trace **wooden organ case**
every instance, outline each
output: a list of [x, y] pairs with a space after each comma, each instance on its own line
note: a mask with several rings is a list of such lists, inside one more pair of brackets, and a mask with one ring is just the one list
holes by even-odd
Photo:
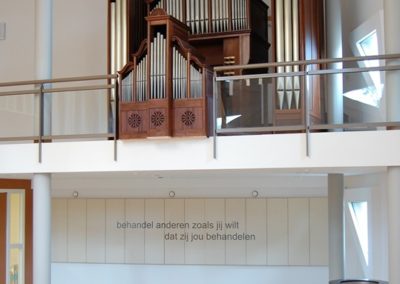
[[[146, 29], [147, 37], [133, 55], [131, 61], [119, 72], [122, 79], [120, 83], [119, 124], [119, 137], [123, 139], [168, 136], [209, 136], [212, 129], [212, 73], [210, 67], [218, 65], [230, 65], [263, 62], [268, 61], [267, 17], [269, 7], [260, 0], [145, 0], [147, 7], [147, 28], [140, 24], [136, 26], [139, 35]], [[130, 47], [135, 46], [131, 39], [127, 39]], [[240, 71], [226, 73], [226, 75], [241, 73]], [[126, 17], [132, 22], [132, 14]]]
[[188, 27], [169, 15], [162, 9], [157, 8], [146, 18], [148, 25], [147, 29], [148, 33], [147, 39], [143, 41], [139, 49], [133, 56], [133, 61], [129, 62], [121, 71], [119, 117], [120, 121], [119, 133], [120, 138], [124, 139], [154, 137], [206, 136], [209, 128], [207, 117], [207, 107], [211, 106], [212, 84], [212, 73], [206, 65], [203, 57], [188, 42]]
[[[270, 0], [272, 16], [268, 17], [268, 6], [261, 0], [109, 0], [118, 7], [118, 3], [127, 1], [128, 9], [120, 13], [126, 13], [128, 28], [126, 43], [129, 47], [121, 50], [122, 57], [130, 58], [120, 72], [119, 137], [123, 139], [168, 136], [208, 136], [212, 127], [212, 96], [213, 92], [212, 67], [224, 65], [240, 65], [268, 62], [269, 49], [271, 45], [271, 61], [284, 62], [322, 58], [324, 42], [323, 33], [323, 0]], [[266, 107], [272, 111], [272, 119], [260, 126], [298, 125], [304, 123], [305, 109], [304, 78], [299, 76], [291, 78], [276, 78], [268, 96], [273, 96], [272, 105]], [[308, 80], [308, 88], [312, 90], [310, 101], [310, 114], [313, 123], [321, 123], [324, 119], [323, 98], [321, 94], [323, 80], [313, 77]], [[260, 102], [255, 96], [249, 95], [239, 97], [222, 97], [222, 105], [226, 103], [233, 112], [249, 111]], [[243, 115], [236, 126], [246, 127], [258, 119], [256, 114], [250, 112], [247, 116]], [[302, 70], [303, 66], [278, 67], [274, 72], [294, 72]], [[227, 71], [222, 75], [234, 75], [243, 74], [243, 70]], [[269, 44], [268, 40], [268, 29], [273, 33]], [[319, 65], [308, 68], [318, 69]], [[241, 90], [246, 93], [246, 85]]]

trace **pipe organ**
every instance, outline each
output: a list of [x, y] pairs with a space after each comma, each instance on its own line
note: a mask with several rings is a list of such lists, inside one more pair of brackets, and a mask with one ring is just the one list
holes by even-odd
[[[272, 61], [287, 62], [322, 58], [323, 46], [323, 0], [270, 0], [272, 16], [268, 16], [268, 7], [263, 0], [109, 0], [110, 38], [112, 43], [110, 47], [110, 64], [120, 72], [119, 138], [138, 138], [160, 136], [203, 136], [208, 134], [212, 124], [210, 115], [212, 87], [212, 66], [239, 65], [268, 62], [268, 51], [271, 45]], [[288, 77], [282, 76], [274, 81], [269, 94], [272, 98], [272, 105], [266, 106], [272, 114], [272, 119], [267, 120], [261, 119], [249, 110], [260, 104], [259, 98], [251, 95], [221, 97], [221, 109], [226, 103], [233, 111], [241, 114], [239, 126], [256, 125], [262, 121], [262, 126], [275, 125], [296, 125], [304, 123], [305, 111], [305, 82], [302, 76]], [[310, 112], [312, 116], [312, 121], [318, 123], [323, 120], [323, 99], [321, 95], [322, 81], [318, 78], [309, 78], [306, 85], [312, 92]], [[294, 66], [276, 67], [278, 73], [303, 71], [303, 66]], [[243, 75], [243, 70], [227, 70], [224, 75]], [[242, 92], [251, 92], [245, 81], [242, 87], [236, 89]], [[268, 39], [269, 29], [273, 33], [269, 43]], [[267, 72], [267, 70], [256, 70], [253, 72]], [[308, 68], [317, 69], [319, 65]], [[125, 23], [128, 27], [122, 28]]]
[[188, 36], [188, 27], [171, 17], [161, 9], [156, 9], [151, 12], [150, 16], [146, 18], [148, 22], [148, 37], [133, 56], [133, 60], [126, 65], [120, 72], [121, 76], [120, 89], [120, 139], [168, 136], [206, 136], [209, 129], [207, 118], [207, 107], [211, 106], [212, 80], [212, 74], [204, 62], [204, 58], [187, 42]]

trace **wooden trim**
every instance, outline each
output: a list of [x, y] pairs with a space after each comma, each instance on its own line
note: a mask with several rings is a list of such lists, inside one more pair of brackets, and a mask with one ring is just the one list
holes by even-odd
[[0, 193], [0, 283], [6, 283], [6, 268], [5, 264], [6, 260], [6, 241], [7, 237], [6, 233], [7, 229], [7, 194], [5, 193]]
[[0, 189], [11, 190], [25, 190], [25, 284], [32, 284], [33, 268], [33, 198], [31, 186], [31, 180], [4, 179], [0, 179]]

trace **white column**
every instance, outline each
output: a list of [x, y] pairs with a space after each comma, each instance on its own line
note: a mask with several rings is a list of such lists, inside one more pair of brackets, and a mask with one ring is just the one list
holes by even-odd
[[[400, 283], [400, 242], [399, 244], [400, 236], [400, 167], [390, 167], [388, 170], [388, 217], [389, 253], [389, 283]], [[400, 53], [400, 37], [396, 36], [400, 25], [400, 18], [398, 13], [400, 10], [400, 0], [384, 0], [384, 7], [385, 54]], [[400, 71], [390, 71], [386, 73], [385, 84], [387, 107], [387, 117], [388, 121], [400, 121], [400, 98], [399, 94], [400, 86]], [[400, 60], [393, 60], [387, 64], [400, 65]]]
[[390, 167], [388, 170], [388, 181], [387, 185], [388, 189], [388, 225], [389, 247], [389, 283], [400, 283], [400, 241], [400, 167]]
[[50, 174], [34, 174], [32, 181], [33, 193], [33, 284], [51, 284], [51, 195]]
[[[36, 42], [35, 47], [36, 71], [36, 80], [47, 79], [52, 79], [52, 34], [53, 30], [52, 11], [52, 0], [36, 0], [35, 13], [35, 38]], [[52, 102], [50, 93], [44, 97], [44, 134], [47, 135], [51, 134], [51, 114]]]
[[329, 220], [329, 281], [344, 279], [344, 207], [344, 179], [343, 174], [328, 174], [328, 198]]
[[[342, 23], [341, 0], [329, 0], [325, 2], [326, 17], [327, 55], [328, 58], [343, 58], [342, 45]], [[332, 75], [327, 75], [327, 105], [328, 123], [333, 124], [343, 124], [343, 74], [334, 74]], [[335, 63], [329, 65], [329, 68], [334, 69], [343, 69], [343, 63]]]
[[[385, 43], [385, 53], [387, 54], [400, 53], [400, 37], [396, 35], [398, 35], [398, 31], [400, 24], [400, 19], [399, 15], [400, 7], [400, 0], [384, 0], [384, 19], [385, 27], [384, 25]], [[400, 71], [387, 71], [386, 74], [385, 84], [387, 107], [387, 115], [389, 121], [400, 121], [400, 98], [399, 94], [400, 86]], [[394, 60], [388, 63], [394, 65], [400, 65], [400, 60]]]

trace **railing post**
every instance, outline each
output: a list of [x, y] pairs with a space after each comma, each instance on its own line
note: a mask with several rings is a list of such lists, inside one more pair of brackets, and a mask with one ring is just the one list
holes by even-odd
[[39, 130], [38, 145], [39, 149], [38, 153], [39, 157], [39, 163], [42, 163], [42, 147], [44, 131], [44, 84], [41, 84], [40, 86], [39, 101]]
[[265, 123], [265, 114], [264, 97], [264, 83], [262, 78], [260, 78], [258, 83], [260, 86], [261, 98], [260, 96], [261, 112], [261, 122], [260, 120], [262, 127]]
[[118, 121], [119, 115], [119, 89], [120, 83], [119, 85], [120, 76], [118, 75], [119, 76], [115, 79], [114, 94], [114, 110], [115, 108], [114, 120], [114, 161], [117, 161], [118, 159], [118, 147], [117, 149], [118, 143], [117, 144], [118, 135], [118, 131], [119, 119]]
[[310, 99], [309, 92], [309, 85], [308, 81], [309, 77], [308, 69], [309, 65], [305, 64], [305, 72], [304, 79], [305, 77], [304, 84], [304, 100], [305, 106], [304, 104], [305, 114], [305, 118], [306, 138], [306, 156], [310, 158], [310, 117], [309, 108], [310, 110], [309, 101], [309, 97]]
[[214, 72], [213, 77], [213, 158], [216, 159], [217, 159], [217, 93], [218, 95], [217, 89], [216, 72]]

